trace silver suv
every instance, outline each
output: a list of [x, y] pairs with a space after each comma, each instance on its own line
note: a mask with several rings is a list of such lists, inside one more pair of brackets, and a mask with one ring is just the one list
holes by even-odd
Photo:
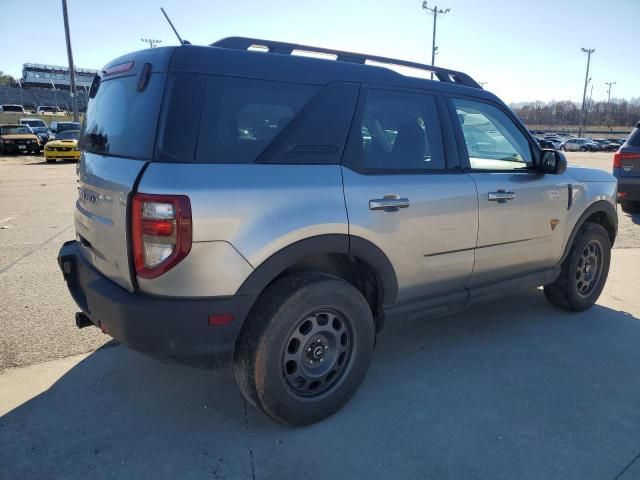
[[[65, 243], [59, 254], [60, 268], [81, 311], [75, 316], [78, 327], [94, 325], [132, 349], [201, 365], [232, 357], [238, 385], [249, 402], [275, 420], [288, 425], [305, 425], [328, 417], [346, 403], [363, 380], [372, 357], [377, 332], [394, 319], [454, 311], [525, 288], [542, 286], [552, 304], [574, 311], [587, 309], [598, 299], [607, 278], [611, 249], [617, 230], [615, 178], [602, 171], [567, 167], [563, 153], [540, 149], [525, 127], [504, 103], [463, 73], [393, 59], [245, 38], [228, 38], [209, 46], [183, 46], [140, 51], [111, 61], [94, 81], [81, 138], [82, 157], [79, 166], [79, 193], [75, 213], [76, 240]], [[435, 72], [436, 80], [407, 76], [385, 66], [390, 64]]]

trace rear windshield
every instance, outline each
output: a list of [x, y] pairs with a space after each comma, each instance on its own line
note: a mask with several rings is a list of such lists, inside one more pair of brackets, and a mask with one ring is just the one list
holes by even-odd
[[79, 136], [79, 130], [68, 130], [64, 132], [57, 135], [56, 136], [56, 140], [78, 140]]
[[42, 120], [35, 119], [33, 120], [21, 120], [21, 123], [24, 124], [28, 125], [32, 127], [45, 127], [46, 129], [46, 123]]
[[68, 130], [79, 130], [82, 126], [78, 123], [58, 123], [56, 127], [56, 131], [59, 133]]
[[640, 147], [640, 128], [636, 127], [631, 133], [628, 138], [627, 141], [628, 144], [635, 147]]
[[89, 103], [83, 128], [81, 134], [81, 146], [86, 151], [99, 154], [144, 159], [152, 159], [157, 122], [162, 97], [165, 75], [156, 73], [151, 76], [145, 89], [141, 92], [137, 90], [138, 76], [121, 77], [101, 82], [96, 96]]

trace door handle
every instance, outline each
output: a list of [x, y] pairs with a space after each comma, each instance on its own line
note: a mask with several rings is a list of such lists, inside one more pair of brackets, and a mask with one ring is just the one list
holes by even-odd
[[512, 200], [517, 196], [514, 192], [502, 190], [498, 190], [497, 192], [488, 192], [488, 200], [493, 201], [504, 202], [508, 200]]
[[398, 195], [386, 195], [381, 199], [373, 199], [369, 200], [369, 210], [375, 210], [396, 211], [401, 208], [408, 208], [410, 204], [408, 198], [402, 198]]

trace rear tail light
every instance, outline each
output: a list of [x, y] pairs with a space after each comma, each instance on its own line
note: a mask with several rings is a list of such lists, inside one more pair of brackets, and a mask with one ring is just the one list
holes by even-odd
[[190, 252], [192, 244], [192, 220], [190, 202], [188, 196], [166, 195], [135, 194], [132, 203], [132, 237], [134, 264], [136, 273], [139, 277], [150, 279], [158, 277], [175, 266]]
[[640, 160], [640, 153], [626, 152], [621, 152], [619, 149], [614, 155], [613, 166], [617, 168], [622, 168], [622, 160]]

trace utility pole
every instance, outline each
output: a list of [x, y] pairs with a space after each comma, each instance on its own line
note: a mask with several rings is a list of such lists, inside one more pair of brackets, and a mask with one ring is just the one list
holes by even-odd
[[62, 5], [64, 25], [65, 30], [66, 44], [70, 76], [70, 94], [72, 102], [73, 118], [73, 122], [78, 122], [78, 115], [76, 93], [75, 69], [74, 67], [68, 20], [67, 4], [67, 0], [62, 0]]
[[486, 85], [489, 82], [485, 81], [481, 81], [477, 83], [479, 84], [483, 89], [485, 84]]
[[618, 82], [604, 82], [607, 86], [608, 84], [608, 98], [607, 105], [609, 106], [610, 103], [611, 93], [612, 86], [616, 84]]
[[141, 41], [149, 44], [149, 48], [154, 48], [158, 45], [156, 44], [162, 43], [162, 40], [152, 39], [145, 38], [141, 38]]
[[591, 54], [595, 52], [595, 49], [589, 49], [581, 48], [582, 52], [587, 53], [588, 58], [585, 79], [583, 94], [582, 105], [580, 117], [580, 122], [578, 136], [581, 137], [582, 133], [583, 124], [585, 109], [585, 105], [587, 86], [589, 78], [590, 58]]
[[[431, 65], [434, 66], [435, 64], [435, 56], [437, 48], [436, 45], [436, 35], [437, 19], [438, 15], [443, 15], [449, 12], [450, 10], [448, 7], [446, 10], [440, 9], [436, 6], [429, 8], [426, 0], [424, 0], [422, 6], [423, 9], [429, 11], [433, 16], [433, 27], [432, 46], [432, 50]], [[433, 71], [431, 74], [431, 79], [433, 79]]]

